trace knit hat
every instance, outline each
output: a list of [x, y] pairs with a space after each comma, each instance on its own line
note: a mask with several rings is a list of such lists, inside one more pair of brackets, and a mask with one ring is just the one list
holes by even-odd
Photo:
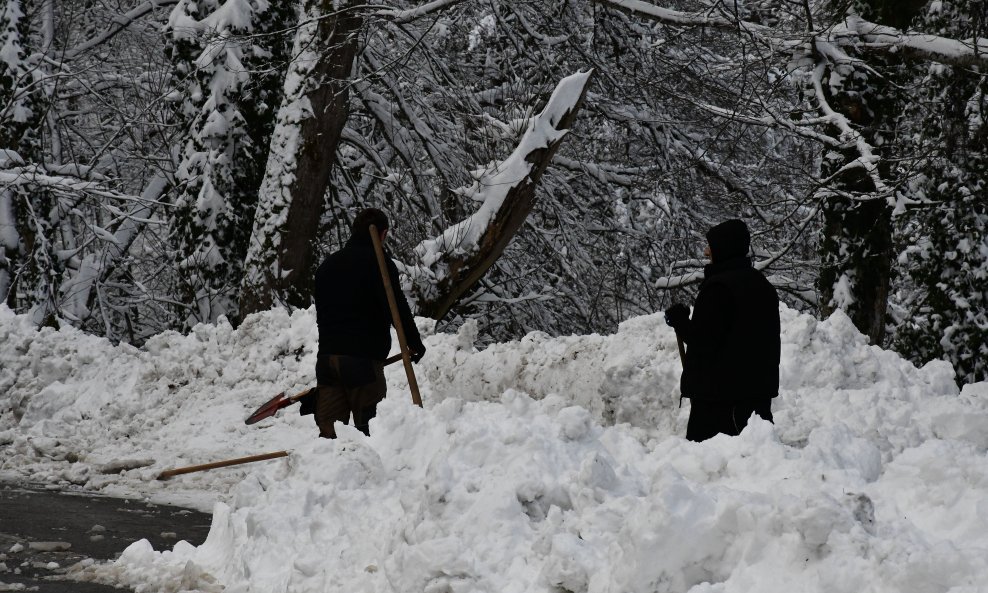
[[706, 236], [710, 248], [712, 261], [717, 262], [729, 260], [734, 258], [747, 256], [750, 246], [750, 233], [745, 223], [738, 219], [732, 219], [719, 224], [710, 229]]

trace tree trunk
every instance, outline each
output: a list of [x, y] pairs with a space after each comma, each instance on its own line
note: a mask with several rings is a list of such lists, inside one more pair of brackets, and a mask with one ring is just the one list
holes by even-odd
[[[821, 270], [818, 283], [822, 315], [828, 315], [838, 309], [844, 310], [860, 331], [868, 336], [872, 344], [881, 345], [885, 341], [893, 255], [892, 232], [892, 196], [882, 195], [874, 180], [857, 168], [843, 171], [833, 186], [843, 194], [828, 197], [822, 207], [823, 223], [820, 247]], [[869, 69], [857, 68], [848, 75], [846, 71], [828, 86], [830, 106], [848, 121], [879, 158], [878, 177], [890, 179], [889, 156], [895, 145], [895, 132], [901, 104], [895, 86], [899, 57], [891, 55], [869, 60]], [[877, 19], [879, 24], [903, 27], [911, 21], [914, 14], [898, 3], [890, 3], [885, 0], [871, 0], [863, 4], [864, 17]], [[823, 174], [827, 178], [860, 157], [866, 157], [857, 147], [838, 152], [829, 149], [824, 159]], [[840, 131], [832, 131], [834, 137], [841, 137]], [[913, 1], [907, 8], [917, 11]], [[891, 15], [896, 17], [889, 22], [882, 22]], [[872, 69], [885, 74], [876, 76]]]
[[892, 272], [892, 224], [891, 209], [883, 199], [857, 202], [840, 198], [832, 198], [823, 207], [823, 233], [820, 280], [822, 314], [829, 315], [838, 309], [845, 310], [859, 331], [868, 336], [872, 344], [882, 344], [885, 338], [888, 302]]
[[294, 60], [286, 77], [284, 97], [273, 136], [245, 266], [245, 277], [241, 288], [240, 311], [242, 316], [268, 308], [275, 304], [303, 307], [311, 305], [313, 246], [320, 218], [324, 210], [324, 198], [338, 143], [348, 115], [349, 80], [358, 46], [358, 34], [363, 20], [353, 7], [330, 0], [307, 0], [293, 50]]

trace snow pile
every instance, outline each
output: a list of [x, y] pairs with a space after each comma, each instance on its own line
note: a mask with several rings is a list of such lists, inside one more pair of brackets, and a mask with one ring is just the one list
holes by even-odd
[[[887, 456], [932, 438], [956, 438], [969, 440], [981, 448], [988, 448], [988, 414], [985, 399], [973, 395], [983, 384], [968, 387], [959, 397], [951, 365], [937, 360], [919, 369], [893, 352], [869, 345], [845, 314], [838, 312], [823, 323], [783, 306], [781, 310], [782, 333], [781, 395], [773, 405], [782, 442], [801, 445], [816, 427], [842, 425], [870, 440]], [[518, 342], [493, 345], [479, 353], [469, 347], [476, 335], [474, 325], [463, 326], [457, 338], [430, 344], [430, 354], [422, 374], [430, 388], [430, 399], [497, 400], [506, 389], [516, 389], [538, 397], [555, 393], [591, 411], [602, 424], [626, 423], [663, 434], [685, 434], [688, 400], [680, 411], [678, 386], [681, 369], [674, 333], [664, 325], [661, 313], [628, 320], [611, 336], [572, 336], [553, 338], [536, 331]]]
[[176, 486], [153, 480], [163, 469], [293, 447], [312, 438], [314, 423], [291, 412], [264, 428], [244, 426], [243, 421], [252, 410], [281, 390], [299, 391], [314, 380], [315, 314], [304, 310], [291, 316], [280, 310], [247, 319], [235, 332], [227, 323], [197, 326], [189, 336], [167, 333], [152, 338], [143, 349], [113, 344], [70, 328], [37, 330], [25, 319], [0, 306], [0, 445], [4, 446], [0, 478], [73, 484], [113, 494], [163, 496], [168, 500], [210, 509], [214, 496], [202, 493], [226, 491], [241, 478], [234, 472], [207, 472]]
[[[140, 351], [69, 331], [38, 330], [0, 306], [0, 430], [3, 476], [68, 481], [93, 489], [215, 506], [212, 530], [205, 544], [155, 552], [146, 541], [133, 543], [113, 564], [79, 566], [75, 575], [149, 591], [312, 592], [330, 590], [383, 591], [802, 591], [976, 592], [988, 579], [988, 383], [956, 388], [949, 365], [934, 362], [919, 370], [892, 353], [868, 345], [843, 314], [822, 322], [783, 308], [782, 394], [775, 404], [776, 426], [754, 419], [743, 435], [695, 444], [682, 440], [689, 403], [678, 408], [678, 358], [674, 337], [657, 314], [628, 321], [613, 336], [528, 337], [478, 351], [472, 347], [475, 328], [467, 324], [457, 335], [428, 335], [428, 354], [417, 368], [426, 408], [411, 406], [399, 365], [388, 368], [390, 396], [381, 406], [369, 438], [345, 427], [335, 442], [316, 440], [314, 423], [291, 412], [249, 428], [242, 418], [279, 389], [301, 389], [312, 381], [315, 313], [274, 311], [249, 318], [236, 332], [227, 325], [200, 326], [190, 336], [160, 335]], [[155, 481], [161, 469], [278, 449], [293, 450], [285, 459]]]
[[606, 336], [599, 335], [551, 337], [541, 332], [533, 332], [516, 342], [494, 344], [479, 352], [472, 347], [477, 335], [477, 325], [471, 321], [464, 325], [453, 339], [434, 340], [420, 375], [430, 389], [430, 398], [434, 401], [456, 398], [471, 401], [497, 401], [508, 388], [522, 391], [538, 398], [556, 393], [591, 412], [596, 421], [606, 424], [624, 423], [669, 434], [685, 427], [686, 414], [681, 416], [679, 406], [679, 382], [681, 368], [675, 335], [664, 323], [660, 314], [632, 319], [622, 324], [617, 334]]
[[[538, 401], [511, 390], [496, 403], [449, 400], [421, 411], [402, 401], [388, 400], [370, 440], [351, 430], [338, 442], [312, 442], [285, 463], [268, 465], [235, 489], [229, 503], [217, 505], [209, 540], [199, 548], [181, 544], [172, 551], [155, 552], [145, 540], [131, 545], [117, 562], [92, 571], [106, 581], [157, 589], [173, 583], [208, 591], [218, 583], [238, 592], [298, 591], [723, 591], [736, 590], [921, 591], [972, 590], [988, 576], [984, 545], [988, 517], [975, 512], [988, 482], [984, 453], [957, 442], [920, 447], [883, 470], [877, 447], [844, 429], [816, 430], [801, 450], [780, 444], [770, 424], [758, 420], [738, 439], [721, 437], [697, 446], [677, 438], [643, 442], [621, 427], [599, 427], [585, 410], [555, 396]], [[944, 454], [964, 469], [943, 471]]]

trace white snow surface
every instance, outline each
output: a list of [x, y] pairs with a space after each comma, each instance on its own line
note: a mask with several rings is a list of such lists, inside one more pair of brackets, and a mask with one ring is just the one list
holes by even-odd
[[[366, 436], [344, 426], [337, 441], [318, 440], [315, 424], [292, 408], [250, 427], [243, 418], [279, 390], [296, 391], [314, 382], [315, 312], [275, 310], [250, 317], [236, 331], [225, 323], [198, 326], [190, 335], [163, 334], [139, 350], [71, 330], [38, 329], [0, 305], [0, 478], [73, 485], [89, 490], [212, 509], [214, 521], [206, 543], [155, 551], [146, 540], [132, 543], [115, 562], [79, 564], [74, 576], [134, 587], [137, 591], [316, 592], [330, 591], [523, 592], [940, 592], [985, 592], [988, 581], [988, 383], [956, 388], [949, 364], [936, 362], [919, 369], [892, 353], [869, 345], [841, 312], [822, 322], [783, 307], [782, 391], [774, 406], [775, 426], [754, 417], [742, 435], [692, 443], [682, 439], [690, 402], [678, 403], [679, 362], [674, 336], [657, 315], [631, 319], [612, 335], [553, 337], [535, 332], [516, 342], [474, 349], [475, 326], [468, 324], [456, 334], [427, 335], [428, 355], [416, 366], [425, 408], [412, 406], [400, 364], [388, 368], [389, 394]], [[277, 450], [290, 450], [286, 458], [156, 480], [164, 469]]]

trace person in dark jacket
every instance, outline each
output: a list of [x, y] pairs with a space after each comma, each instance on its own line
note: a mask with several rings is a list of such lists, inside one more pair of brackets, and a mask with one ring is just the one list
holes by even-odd
[[666, 311], [665, 319], [687, 346], [681, 381], [681, 394], [692, 401], [686, 438], [693, 441], [702, 441], [720, 433], [738, 436], [753, 412], [766, 420], [772, 422], [771, 404], [779, 389], [780, 333], [779, 302], [776, 290], [754, 266], [749, 256], [750, 234], [744, 221], [734, 219], [715, 226], [707, 233], [708, 247], [705, 253], [712, 261], [706, 266], [691, 318], [686, 305], [675, 304]]
[[[370, 231], [371, 224], [377, 228], [383, 245], [389, 226], [387, 215], [377, 209], [365, 209], [357, 214], [351, 226], [351, 237], [342, 249], [329, 255], [318, 268], [315, 277], [315, 300], [319, 338], [316, 373], [319, 390], [313, 411], [322, 438], [336, 438], [334, 424], [337, 420], [347, 424], [352, 413], [354, 426], [369, 436], [369, 421], [375, 416], [377, 405], [387, 395], [382, 363], [390, 353], [392, 317]], [[387, 254], [386, 261], [402, 324], [413, 363], [419, 361], [426, 351], [407, 301], [401, 291], [397, 267]]]

